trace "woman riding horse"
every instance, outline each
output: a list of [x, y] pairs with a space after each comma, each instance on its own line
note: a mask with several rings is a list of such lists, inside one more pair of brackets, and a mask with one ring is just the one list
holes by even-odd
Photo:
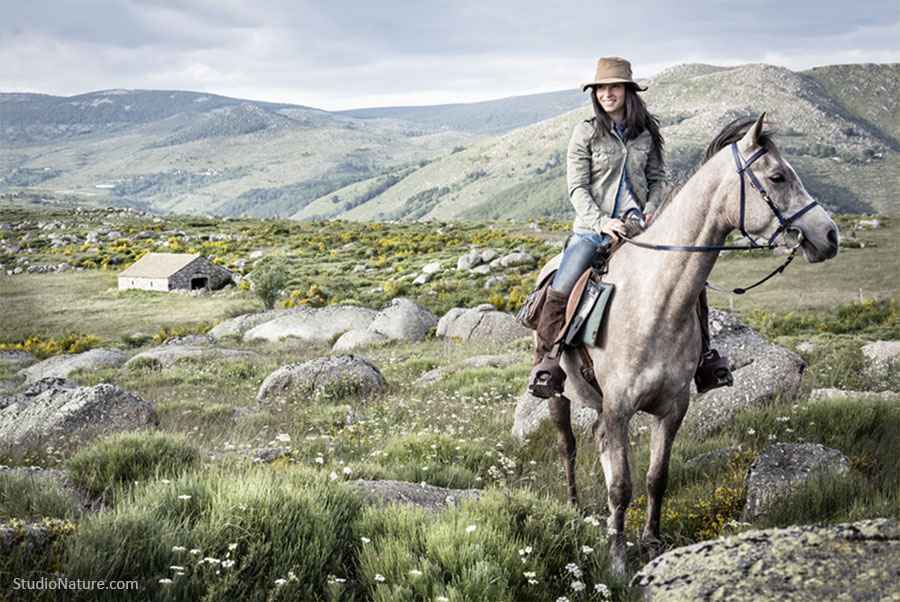
[[[609, 241], [618, 242], [620, 235], [631, 235], [640, 230], [659, 205], [664, 181], [663, 140], [656, 117], [649, 113], [644, 102], [636, 93], [647, 89], [633, 80], [630, 63], [620, 57], [599, 58], [593, 82], [581, 85], [582, 91], [590, 89], [594, 116], [576, 125], [568, 147], [567, 166], [568, 195], [576, 213], [571, 237], [558, 270], [548, 290], [536, 328], [535, 361], [529, 379], [529, 392], [540, 399], [562, 395], [566, 376], [560, 365], [562, 329], [570, 293], [581, 275], [590, 267], [597, 253]], [[696, 388], [701, 392], [732, 383], [729, 362], [709, 347], [708, 312], [705, 291], [699, 296], [697, 311], [701, 326], [702, 351], [695, 377]]]

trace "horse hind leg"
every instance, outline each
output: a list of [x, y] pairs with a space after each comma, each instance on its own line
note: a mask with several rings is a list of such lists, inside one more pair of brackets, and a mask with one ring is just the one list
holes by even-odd
[[568, 502], [578, 508], [578, 503], [575, 476], [576, 443], [571, 423], [570, 399], [560, 396], [548, 398], [548, 403], [551, 419], [557, 429], [557, 445], [565, 467], [568, 498]]

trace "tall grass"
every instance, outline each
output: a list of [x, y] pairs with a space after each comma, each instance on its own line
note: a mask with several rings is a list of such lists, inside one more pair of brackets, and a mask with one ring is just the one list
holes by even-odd
[[202, 462], [201, 452], [187, 441], [184, 436], [158, 432], [143, 433], [125, 433], [102, 440], [91, 447], [80, 451], [66, 464], [73, 481], [97, 498], [112, 501], [118, 498], [125, 490], [133, 488], [136, 484], [149, 478], [158, 479], [176, 476], [185, 471], [196, 469]]
[[[196, 471], [168, 481], [156, 481], [137, 486], [127, 501], [82, 523], [72, 545], [64, 572], [72, 579], [137, 580], [144, 600], [306, 600], [327, 599], [330, 574], [354, 574], [355, 551], [360, 544], [353, 523], [361, 504], [356, 495], [312, 471], [295, 467], [288, 470], [257, 468], [242, 470], [213, 469]], [[76, 600], [118, 600], [116, 593], [92, 592], [74, 596]]]

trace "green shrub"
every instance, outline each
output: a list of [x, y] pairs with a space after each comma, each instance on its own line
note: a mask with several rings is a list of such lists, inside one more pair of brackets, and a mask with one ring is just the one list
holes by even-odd
[[263, 303], [266, 310], [273, 309], [287, 281], [287, 277], [286, 266], [281, 262], [277, 260], [272, 260], [266, 262], [262, 261], [253, 269], [252, 276], [252, 289], [254, 293]]
[[93, 446], [77, 453], [68, 463], [69, 474], [73, 481], [96, 497], [112, 501], [122, 487], [130, 489], [134, 483], [153, 478], [173, 477], [185, 470], [197, 467], [201, 463], [202, 455], [198, 449], [190, 444], [184, 436], [158, 432], [120, 434], [103, 440]]
[[135, 372], [146, 371], [158, 371], [162, 369], [162, 363], [157, 357], [138, 357], [128, 363], [127, 369]]

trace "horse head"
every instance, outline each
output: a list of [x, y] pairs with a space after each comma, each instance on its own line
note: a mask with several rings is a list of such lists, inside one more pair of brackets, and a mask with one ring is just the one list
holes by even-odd
[[756, 119], [744, 136], [733, 143], [730, 149], [721, 148], [720, 153], [729, 155], [741, 181], [741, 206], [731, 203], [735, 210], [731, 217], [743, 233], [766, 237], [768, 245], [783, 244], [792, 248], [799, 246], [808, 262], [815, 263], [835, 257], [839, 248], [839, 235], [837, 227], [824, 210], [807, 192], [796, 172], [778, 150], [764, 126], [765, 112]]

